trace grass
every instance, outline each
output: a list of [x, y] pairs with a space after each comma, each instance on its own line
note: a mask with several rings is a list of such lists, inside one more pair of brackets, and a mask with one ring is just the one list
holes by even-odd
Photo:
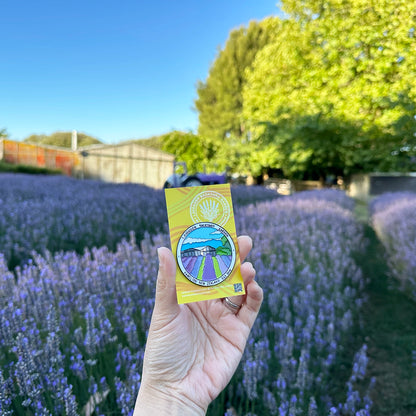
[[416, 303], [399, 290], [399, 284], [389, 273], [385, 250], [369, 223], [369, 217], [366, 203], [362, 201], [356, 201], [355, 215], [358, 221], [363, 222], [365, 229], [365, 237], [368, 242], [366, 252], [356, 253], [356, 260], [363, 272], [364, 277], [368, 280], [365, 290], [367, 298], [356, 321], [352, 336], [343, 343], [343, 352], [338, 358], [339, 362], [337, 373], [330, 374], [333, 382], [330, 388], [331, 395], [339, 402], [345, 399], [345, 382], [351, 373], [352, 356], [365, 342], [367, 346], [368, 364], [366, 378], [361, 383], [364, 389], [368, 386], [372, 377], [376, 377], [376, 383], [370, 396], [373, 402], [370, 414], [376, 416], [416, 416], [416, 359], [412, 359], [412, 351], [416, 351]]
[[355, 199], [355, 208], [354, 213], [357, 220], [363, 223], [367, 223], [369, 219], [368, 205], [367, 202], [359, 199]]
[[357, 326], [355, 339], [359, 344], [363, 342], [367, 343], [369, 360], [367, 374], [368, 382], [371, 377], [376, 377], [376, 384], [371, 396], [374, 403], [370, 414], [384, 416], [409, 416], [416, 415], [416, 362], [412, 361], [412, 351], [416, 351], [416, 304], [399, 290], [397, 282], [388, 273], [388, 267], [385, 261], [385, 251], [371, 227], [366, 226], [366, 237], [369, 243], [366, 252], [360, 256], [359, 262], [365, 277], [369, 279], [366, 290], [368, 298], [361, 312], [361, 327]]

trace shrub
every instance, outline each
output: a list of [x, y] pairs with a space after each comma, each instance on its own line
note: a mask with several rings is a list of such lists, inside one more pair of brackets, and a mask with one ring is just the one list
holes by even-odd
[[387, 193], [373, 200], [370, 206], [371, 218], [372, 224], [376, 233], [386, 249], [389, 268], [392, 275], [398, 279], [403, 290], [407, 292], [416, 300], [416, 193], [406, 192], [399, 192], [397, 193]]
[[[30, 259], [32, 251], [42, 253], [46, 250], [53, 252], [64, 250], [74, 250], [81, 254], [85, 248], [106, 246], [112, 251], [123, 238], [128, 238], [130, 231], [134, 232], [137, 240], [141, 241], [146, 234], [154, 235], [158, 233], [167, 231], [167, 219], [164, 192], [137, 184], [116, 184], [87, 180], [83, 181], [63, 176], [54, 177], [7, 174], [1, 174], [0, 179], [0, 250], [6, 257], [9, 267], [14, 267]], [[237, 186], [232, 188], [232, 193], [236, 206], [276, 197], [276, 193], [264, 188]]]

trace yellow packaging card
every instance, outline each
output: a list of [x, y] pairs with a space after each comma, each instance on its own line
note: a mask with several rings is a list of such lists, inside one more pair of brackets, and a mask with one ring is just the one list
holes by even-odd
[[177, 300], [179, 304], [245, 294], [243, 279], [240, 270], [240, 258], [238, 248], [231, 194], [230, 184], [192, 187], [172, 188], [165, 190], [172, 251], [177, 260], [176, 281]]

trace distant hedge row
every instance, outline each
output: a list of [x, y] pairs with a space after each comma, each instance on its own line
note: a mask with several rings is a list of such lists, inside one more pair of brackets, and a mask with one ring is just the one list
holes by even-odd
[[14, 165], [16, 164], [11, 164], [6, 162], [0, 161], [0, 172], [20, 173], [33, 174], [54, 175], [63, 173], [59, 170], [51, 169], [20, 164]]

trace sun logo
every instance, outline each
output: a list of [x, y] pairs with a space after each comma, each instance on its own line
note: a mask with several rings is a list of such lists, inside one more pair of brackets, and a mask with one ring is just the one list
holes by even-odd
[[231, 211], [230, 205], [225, 197], [219, 193], [214, 191], [204, 191], [197, 195], [192, 201], [190, 207], [190, 214], [194, 223], [205, 222], [214, 222], [223, 227], [228, 221], [230, 217]]
[[219, 203], [214, 201], [215, 200], [209, 199], [211, 200], [204, 200], [200, 206], [200, 210], [203, 217], [210, 222], [214, 221], [214, 220], [219, 214]]

